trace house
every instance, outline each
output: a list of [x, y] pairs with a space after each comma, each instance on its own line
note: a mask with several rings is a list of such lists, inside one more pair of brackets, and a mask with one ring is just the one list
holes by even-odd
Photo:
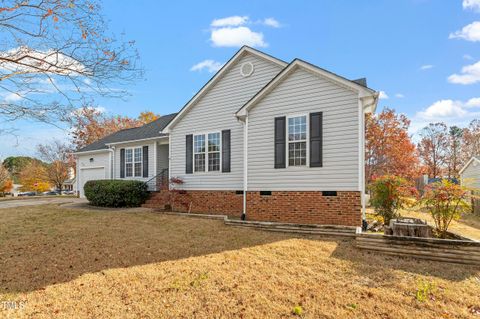
[[[375, 110], [379, 94], [367, 87], [365, 78], [352, 81], [299, 59], [288, 63], [246, 46], [240, 49], [184, 107], [150, 138], [156, 140], [157, 154], [164, 151], [170, 177], [176, 177], [183, 182], [174, 187], [180, 190], [176, 201], [189, 204], [184, 206], [168, 203], [163, 191], [154, 193], [147, 206], [161, 208], [165, 205], [173, 205], [175, 210], [214, 214], [226, 214], [249, 220], [357, 226], [361, 225], [364, 202], [364, 114]], [[95, 173], [95, 157], [91, 163], [88, 156], [81, 155], [79, 169], [87, 172], [78, 184], [83, 185], [85, 178], [119, 176], [119, 151], [129, 145], [123, 137], [114, 134], [114, 142], [108, 141], [112, 136], [98, 142], [103, 147], [85, 148], [88, 154], [103, 154], [101, 161], [114, 163], [112, 173]], [[104, 169], [108, 164], [100, 164]]]
[[472, 157], [466, 164], [459, 172], [460, 176], [461, 184], [469, 188], [475, 189], [480, 191], [480, 158]]
[[[149, 182], [162, 172], [168, 169], [168, 136], [160, 133], [176, 114], [163, 115], [158, 119], [150, 123], [140, 127], [121, 130], [82, 148], [75, 152], [77, 173], [76, 176], [77, 189], [80, 197], [84, 197], [84, 191], [83, 187], [86, 182], [90, 180], [105, 179], [134, 179]], [[149, 189], [153, 191], [157, 190], [157, 183], [149, 183]]]

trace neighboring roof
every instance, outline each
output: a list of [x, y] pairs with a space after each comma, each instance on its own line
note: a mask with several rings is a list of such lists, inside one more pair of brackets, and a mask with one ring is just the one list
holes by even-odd
[[165, 136], [159, 132], [161, 132], [175, 116], [178, 113], [173, 113], [166, 115], [162, 116], [158, 119], [150, 123], [144, 125], [140, 127], [121, 130], [105, 137], [76, 151], [76, 153], [104, 150], [108, 149], [108, 144], [132, 141]]
[[236, 112], [236, 117], [245, 117], [248, 110], [254, 106], [257, 101], [267, 94], [283, 80], [286, 77], [293, 73], [296, 68], [300, 67], [324, 77], [340, 85], [359, 93], [362, 98], [371, 98], [370, 104], [372, 112], [374, 110], [378, 99], [378, 94], [375, 90], [371, 89], [366, 86], [366, 79], [350, 80], [300, 59], [295, 59], [269, 82]]
[[474, 157], [472, 157], [459, 172], [459, 174], [462, 174], [467, 167], [468, 169], [468, 165], [469, 167], [473, 161], [474, 163], [474, 161], [479, 163], [480, 165], [480, 158]]
[[243, 46], [234, 56], [230, 58], [224, 66], [202, 87], [184, 106], [177, 114], [177, 116], [169, 123], [165, 129], [165, 133], [166, 132], [187, 113], [189, 109], [215, 85], [222, 76], [224, 74], [230, 69], [233, 64], [247, 53], [249, 53], [264, 59], [275, 63], [283, 67], [287, 66], [289, 64], [284, 61], [267, 54], [260, 51], [247, 46]]

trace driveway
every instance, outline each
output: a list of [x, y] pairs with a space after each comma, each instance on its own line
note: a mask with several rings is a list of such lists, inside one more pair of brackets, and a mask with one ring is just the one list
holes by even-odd
[[73, 197], [68, 197], [64, 198], [60, 197], [46, 197], [44, 198], [21, 199], [17, 200], [8, 200], [0, 201], [0, 209], [7, 208], [11, 208], [25, 206], [40, 205], [51, 204], [74, 203], [79, 203], [84, 202], [87, 200]]

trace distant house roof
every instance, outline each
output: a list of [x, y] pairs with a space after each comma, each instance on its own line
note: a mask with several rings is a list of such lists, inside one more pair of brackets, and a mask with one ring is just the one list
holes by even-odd
[[475, 156], [471, 158], [464, 166], [459, 172], [459, 174], [463, 174], [464, 171], [474, 162], [478, 163], [479, 165], [480, 163], [480, 157], [475, 157]]
[[166, 115], [162, 116], [158, 119], [150, 123], [144, 125], [140, 127], [121, 130], [105, 137], [82, 148], [76, 151], [76, 153], [104, 150], [108, 149], [108, 144], [132, 141], [145, 139], [164, 136], [165, 134], [160, 133], [174, 117], [175, 117], [176, 113]]

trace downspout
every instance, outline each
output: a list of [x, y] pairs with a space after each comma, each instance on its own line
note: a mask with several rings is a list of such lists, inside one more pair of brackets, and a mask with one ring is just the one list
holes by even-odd
[[110, 179], [114, 179], [114, 175], [115, 159], [115, 146], [110, 146], [108, 150], [111, 152], [112, 156], [110, 172]]
[[248, 178], [248, 111], [246, 111], [246, 113], [244, 125], [244, 175], [243, 179], [244, 183], [243, 188], [244, 188], [243, 193], [243, 212], [241, 218], [242, 220], [246, 220], [247, 206], [247, 200]]

